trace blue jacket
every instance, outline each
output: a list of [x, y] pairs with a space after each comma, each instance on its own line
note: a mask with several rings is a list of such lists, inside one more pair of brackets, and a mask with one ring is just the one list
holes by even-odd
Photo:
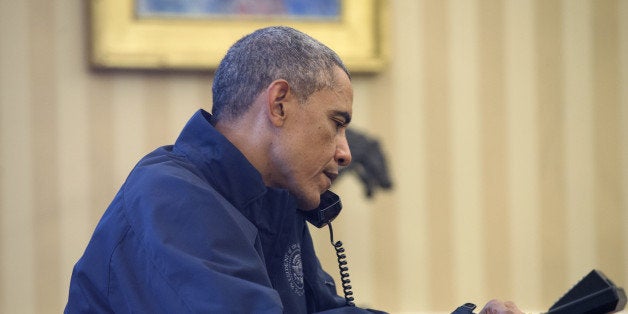
[[210, 115], [200, 109], [187, 124], [174, 145], [161, 147], [143, 158], [132, 171], [99, 222], [85, 251], [73, 270], [65, 313], [309, 313], [334, 309], [329, 313], [358, 313], [365, 310], [344, 307], [344, 299], [336, 295], [334, 281], [322, 269], [315, 255], [311, 238], [303, 217], [297, 212], [295, 199], [285, 190], [266, 187], [259, 173], [238, 150], [210, 124]]

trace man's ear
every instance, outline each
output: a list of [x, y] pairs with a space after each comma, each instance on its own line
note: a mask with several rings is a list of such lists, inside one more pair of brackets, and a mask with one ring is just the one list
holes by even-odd
[[268, 87], [267, 90], [267, 114], [272, 124], [276, 126], [282, 126], [286, 117], [286, 107], [287, 103], [291, 101], [292, 96], [290, 88], [288, 82], [282, 79], [273, 81]]

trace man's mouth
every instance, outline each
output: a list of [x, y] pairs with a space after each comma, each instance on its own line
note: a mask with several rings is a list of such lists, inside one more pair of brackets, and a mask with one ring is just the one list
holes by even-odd
[[338, 173], [336, 172], [325, 171], [324, 173], [330, 180], [330, 184], [333, 183], [338, 176]]

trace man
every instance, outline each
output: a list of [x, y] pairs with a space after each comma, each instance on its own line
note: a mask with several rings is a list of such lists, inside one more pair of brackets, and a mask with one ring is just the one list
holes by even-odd
[[368, 311], [347, 305], [336, 293], [332, 278], [323, 271], [316, 257], [305, 221], [299, 210], [312, 210], [320, 204], [320, 195], [328, 189], [341, 168], [352, 162], [345, 132], [352, 115], [352, 90], [349, 73], [337, 55], [327, 47], [303, 33], [287, 27], [272, 27], [259, 30], [242, 38], [230, 48], [215, 73], [212, 114], [200, 110], [188, 122], [174, 145], [160, 148], [143, 158], [133, 170], [101, 219], [85, 252], [74, 268], [66, 313], [283, 313], [310, 313], [324, 311], [331, 313], [360, 313]]

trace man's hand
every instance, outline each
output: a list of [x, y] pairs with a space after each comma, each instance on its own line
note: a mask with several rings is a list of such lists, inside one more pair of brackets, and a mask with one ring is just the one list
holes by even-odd
[[499, 300], [490, 300], [484, 307], [479, 314], [524, 314], [512, 301], [507, 301], [503, 302]]

